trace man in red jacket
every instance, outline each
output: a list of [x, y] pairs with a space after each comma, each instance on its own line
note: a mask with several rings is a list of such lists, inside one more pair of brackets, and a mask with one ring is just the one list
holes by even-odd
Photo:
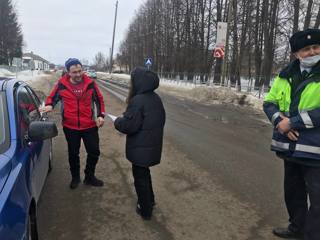
[[71, 58], [66, 61], [65, 66], [67, 73], [62, 77], [46, 100], [46, 106], [40, 109], [41, 112], [50, 112], [59, 101], [61, 102], [61, 109], [63, 129], [68, 145], [68, 150], [70, 169], [72, 177], [70, 188], [76, 189], [81, 181], [80, 176], [80, 161], [79, 154], [81, 139], [83, 140], [87, 154], [87, 161], [86, 163], [84, 184], [99, 187], [103, 186], [103, 181], [96, 178], [95, 173], [96, 166], [100, 154], [98, 128], [103, 126], [104, 123], [105, 109], [103, 97], [95, 82], [82, 72], [82, 63], [77, 59]]

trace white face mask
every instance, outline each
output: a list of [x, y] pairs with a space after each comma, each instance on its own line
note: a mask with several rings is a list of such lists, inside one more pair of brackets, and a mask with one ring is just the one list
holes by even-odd
[[301, 59], [300, 58], [300, 63], [301, 67], [307, 68], [311, 68], [317, 64], [320, 60], [320, 55], [316, 55], [314, 56], [308, 57]]

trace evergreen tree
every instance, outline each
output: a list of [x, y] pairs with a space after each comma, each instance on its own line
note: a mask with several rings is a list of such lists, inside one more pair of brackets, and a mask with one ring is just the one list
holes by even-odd
[[18, 22], [17, 14], [12, 4], [12, 0], [0, 0], [0, 64], [11, 65], [12, 61], [14, 57], [22, 57], [23, 35], [21, 30], [21, 26]]

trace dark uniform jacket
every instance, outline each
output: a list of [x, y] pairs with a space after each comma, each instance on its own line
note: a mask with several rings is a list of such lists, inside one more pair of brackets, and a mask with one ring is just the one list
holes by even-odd
[[[284, 69], [280, 73], [273, 84], [272, 88], [266, 97], [264, 103], [264, 111], [274, 126], [273, 136], [271, 150], [275, 151], [279, 157], [298, 162], [305, 165], [320, 166], [320, 92], [320, 62], [312, 68], [310, 73], [306, 74], [301, 74], [300, 65], [299, 60], [295, 60]], [[281, 134], [276, 128], [277, 124], [281, 121], [280, 112], [290, 118], [291, 125], [292, 129], [299, 131], [298, 141], [291, 141], [286, 134]]]

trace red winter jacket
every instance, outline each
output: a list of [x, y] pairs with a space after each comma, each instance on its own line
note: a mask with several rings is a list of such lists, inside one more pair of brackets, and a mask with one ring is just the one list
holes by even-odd
[[95, 82], [88, 77], [84, 73], [83, 77], [84, 85], [83, 93], [79, 99], [72, 91], [72, 86], [70, 80], [70, 76], [66, 73], [60, 80], [46, 100], [46, 105], [51, 105], [54, 107], [61, 100], [61, 108], [62, 120], [63, 126], [69, 128], [77, 130], [83, 130], [91, 128], [96, 126], [94, 106], [96, 106], [96, 117], [105, 117], [105, 109], [103, 97]]

